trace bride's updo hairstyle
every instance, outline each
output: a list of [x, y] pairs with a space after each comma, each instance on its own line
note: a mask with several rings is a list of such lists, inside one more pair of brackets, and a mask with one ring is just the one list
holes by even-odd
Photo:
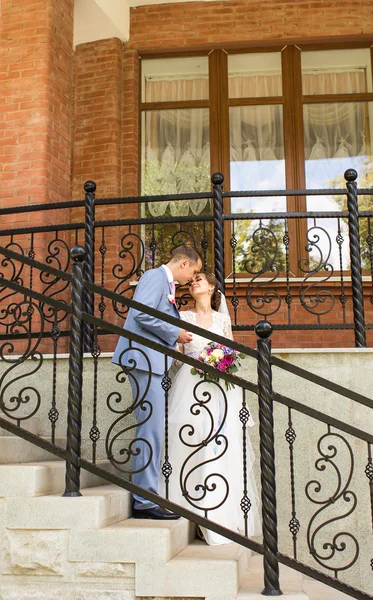
[[213, 274], [209, 272], [201, 272], [200, 274], [205, 278], [210, 285], [214, 287], [214, 289], [211, 295], [211, 306], [213, 310], [218, 311], [221, 303], [221, 298], [219, 282]]

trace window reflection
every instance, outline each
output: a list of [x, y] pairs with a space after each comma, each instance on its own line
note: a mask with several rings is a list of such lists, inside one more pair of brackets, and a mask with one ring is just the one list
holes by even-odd
[[[373, 103], [329, 103], [327, 104], [312, 104], [304, 106], [304, 123], [306, 186], [313, 189], [345, 188], [346, 183], [343, 175], [346, 169], [353, 168], [358, 172], [358, 188], [368, 188], [373, 187], [373, 161], [371, 144], [372, 134], [372, 117]], [[340, 223], [340, 231], [343, 237], [343, 244], [340, 249], [336, 242], [338, 232], [337, 219], [321, 219], [320, 222], [325, 230], [324, 238], [328, 236], [333, 241], [330, 262], [338, 271], [342, 262], [344, 270], [349, 268], [348, 235], [347, 221], [342, 219]], [[337, 211], [346, 209], [346, 195], [340, 196], [307, 196], [307, 210], [312, 211]], [[372, 208], [371, 196], [359, 196], [359, 206], [361, 210]], [[367, 236], [362, 230], [362, 240], [364, 244]], [[322, 247], [325, 251], [327, 240]]]

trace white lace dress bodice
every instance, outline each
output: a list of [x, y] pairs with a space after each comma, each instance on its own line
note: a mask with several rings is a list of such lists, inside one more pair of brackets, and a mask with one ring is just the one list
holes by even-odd
[[[212, 322], [211, 327], [207, 330], [219, 335], [221, 335], [230, 339], [233, 339], [230, 317], [227, 315], [213, 311], [212, 316]], [[210, 340], [194, 333], [192, 341], [184, 345], [184, 353], [189, 356], [196, 357], [200, 354]], [[198, 325], [196, 321], [196, 313], [192, 311], [180, 311], [180, 318], [185, 321], [194, 325]]]

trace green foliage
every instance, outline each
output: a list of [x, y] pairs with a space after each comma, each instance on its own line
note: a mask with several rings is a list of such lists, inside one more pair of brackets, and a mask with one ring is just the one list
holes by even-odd
[[235, 237], [237, 241], [236, 256], [236, 272], [247, 272], [251, 275], [285, 270], [286, 261], [285, 248], [283, 239], [285, 233], [284, 220], [269, 219], [261, 224], [257, 220], [253, 221], [241, 220], [235, 222]]
[[[371, 268], [370, 249], [369, 242], [373, 233], [373, 218], [370, 218], [360, 218], [359, 223], [361, 246], [362, 267], [365, 271]], [[373, 188], [373, 168], [372, 163], [373, 157], [367, 157], [366, 166], [362, 170], [358, 179], [358, 188]], [[372, 196], [362, 195], [358, 197], [358, 201], [359, 211], [369, 210], [373, 210], [373, 189], [372, 192]], [[346, 211], [347, 209], [347, 196], [334, 196], [334, 200], [341, 210]], [[342, 176], [334, 179], [330, 182], [332, 188], [344, 188], [346, 184], [344, 177]], [[346, 218], [342, 219], [347, 222]]]
[[[210, 190], [210, 165], [202, 159], [198, 166], [193, 161], [168, 162], [163, 164], [155, 158], [144, 161], [142, 168], [142, 194], [147, 196], [158, 195], [170, 195], [186, 192], [198, 192]], [[181, 245], [192, 245], [203, 256], [204, 250], [201, 242], [205, 242], [207, 269], [212, 270], [212, 227], [210, 223], [206, 223], [205, 229], [203, 223], [199, 222], [183, 223], [181, 227], [176, 223], [169, 223], [157, 224], [154, 228], [154, 240], [152, 226], [145, 225], [145, 236], [146, 256], [145, 269], [152, 268], [152, 254], [150, 250], [150, 245], [155, 243], [156, 247], [155, 258], [155, 267], [169, 260], [173, 247]], [[179, 204], [182, 215], [195, 214], [211, 214], [210, 200], [201, 200], [183, 201]], [[165, 211], [161, 210], [161, 206], [159, 202], [156, 206], [152, 206], [152, 213], [146, 204], [144, 217], [149, 218], [156, 215], [168, 217], [173, 216], [169, 204]]]

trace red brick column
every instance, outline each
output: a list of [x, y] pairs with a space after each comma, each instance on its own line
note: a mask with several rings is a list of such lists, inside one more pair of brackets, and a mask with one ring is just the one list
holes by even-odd
[[[127, 145], [127, 139], [123, 138], [123, 120], [127, 134], [126, 111], [125, 107], [128, 100], [127, 86], [124, 78], [127, 74], [123, 66], [123, 49], [121, 41], [115, 38], [79, 45], [76, 50], [75, 65], [73, 189], [73, 198], [82, 198], [84, 182], [89, 179], [95, 181], [97, 186], [96, 198], [118, 197], [135, 193], [134, 188], [123, 190], [123, 157], [130, 152], [137, 157], [136, 151]], [[121, 237], [128, 231], [116, 226], [105, 229], [104, 242], [106, 247], [105, 260], [105, 276], [104, 285], [110, 289], [115, 289], [120, 280], [111, 273], [115, 265], [123, 265], [123, 271], [118, 270], [118, 275], [124, 274], [128, 268], [127, 259], [119, 257]], [[119, 205], [96, 207], [96, 220], [114, 220], [120, 218], [124, 212]], [[102, 229], [96, 228], [95, 281], [101, 285], [101, 255], [99, 251], [102, 241]], [[113, 312], [110, 301], [106, 300], [105, 318], [111, 322], [122, 322]], [[100, 341], [102, 349], [113, 349], [116, 340], [110, 336]], [[74, 211], [74, 220], [81, 220], [84, 216]], [[100, 315], [98, 307], [96, 299], [95, 314]], [[137, 168], [137, 158], [131, 169]], [[134, 112], [133, 100], [130, 113]]]
[[[114, 38], [80, 45], [76, 48], [75, 67], [75, 87], [73, 181], [73, 199], [82, 198], [84, 182], [89, 178], [97, 183], [97, 196], [102, 197], [118, 197], [121, 193], [121, 151], [122, 89], [122, 45], [119, 39]], [[108, 207], [105, 211], [105, 218], [115, 218]]]
[[[73, 53], [73, 0], [3, 0], [1, 5], [0, 98], [0, 200], [2, 206], [70, 200], [71, 126], [72, 57]], [[32, 222], [50, 222], [54, 214], [45, 212], [39, 218], [33, 213]], [[13, 223], [14, 219], [8, 216], [8, 222]], [[1, 223], [6, 226], [7, 218]]]
[[137, 51], [125, 47], [123, 51], [123, 99], [122, 112], [123, 116], [122, 139], [122, 196], [138, 195], [140, 193], [139, 186], [139, 167], [140, 145], [141, 141], [139, 135], [139, 105], [140, 101], [139, 92], [139, 59]]
[[[0, 206], [7, 207], [40, 203], [51, 203], [70, 200], [71, 194], [72, 75], [73, 55], [73, 0], [2, 0], [0, 12], [1, 25], [0, 68]], [[52, 266], [65, 268], [68, 261], [68, 235], [61, 231], [57, 240], [54, 232], [35, 234], [31, 247], [31, 235], [4, 236], [0, 239], [3, 245], [9, 244], [12, 250], [21, 251], [43, 261], [49, 253]], [[69, 221], [69, 211], [49, 211], [45, 209], [41, 212], [4, 216], [0, 220], [1, 229], [61, 223]], [[24, 267], [20, 278], [25, 285], [32, 285], [33, 289], [51, 294], [46, 280], [40, 279], [40, 272], [34, 272], [32, 279], [29, 269]], [[38, 330], [39, 314], [36, 309], [33, 318], [33, 329]], [[19, 295], [13, 294], [4, 303], [23, 301]], [[14, 276], [10, 262], [4, 276]], [[59, 299], [65, 297], [55, 289], [52, 293]], [[48, 341], [42, 343], [38, 349], [49, 348]], [[60, 352], [66, 347], [63, 339], [59, 347]], [[49, 330], [53, 324], [47, 322], [44, 329]]]

